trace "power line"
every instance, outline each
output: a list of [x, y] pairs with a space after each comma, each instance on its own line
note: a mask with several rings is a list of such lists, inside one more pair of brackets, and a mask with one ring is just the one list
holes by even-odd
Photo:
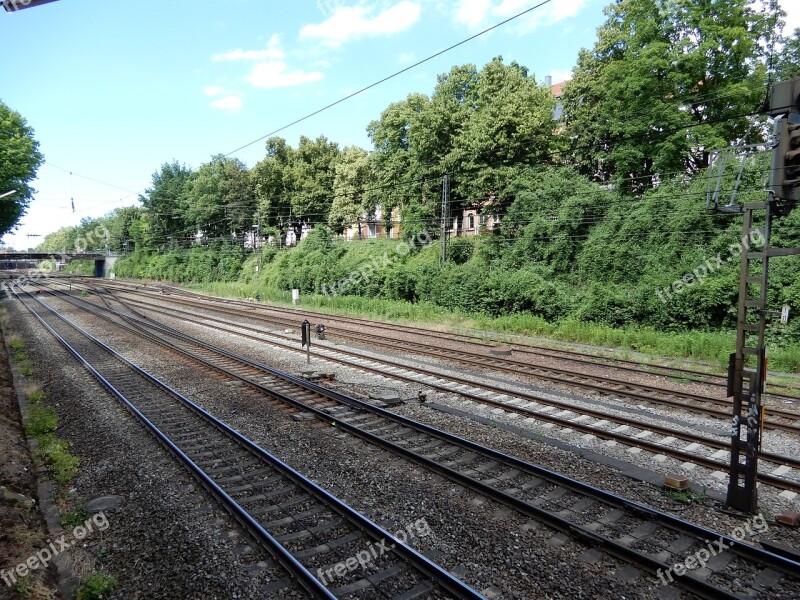
[[302, 122], [377, 86], [455, 49], [537, 9], [553, 1], [554, 0], [543, 0], [543, 1], [475, 34], [398, 71], [333, 102], [273, 131], [221, 156], [227, 157], [282, 131], [292, 126]]

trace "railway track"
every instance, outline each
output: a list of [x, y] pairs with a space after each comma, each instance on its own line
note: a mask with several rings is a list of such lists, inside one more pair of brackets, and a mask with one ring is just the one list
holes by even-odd
[[[290, 575], [286, 580], [273, 582], [264, 593], [280, 595], [285, 588], [299, 585], [315, 598], [389, 598], [404, 600], [424, 597], [478, 599], [482, 596], [383, 529], [162, 382], [135, 365], [33, 296], [17, 297], [35, 318], [190, 471], [193, 476], [276, 558]], [[351, 557], [362, 556], [366, 548], [388, 549], [376, 556], [367, 552], [369, 559], [352, 564]], [[339, 577], [335, 567], [347, 563], [347, 572]], [[337, 574], [327, 586], [324, 582], [325, 574]]]
[[[693, 369], [662, 365], [658, 365], [615, 357], [602, 357], [579, 352], [526, 343], [508, 342], [507, 336], [485, 332], [479, 335], [438, 331], [409, 325], [396, 325], [389, 323], [353, 317], [346, 317], [297, 309], [287, 309], [274, 306], [265, 306], [255, 305], [272, 312], [286, 315], [287, 320], [295, 323], [305, 318], [314, 319], [325, 319], [371, 327], [391, 332], [414, 333], [425, 337], [447, 341], [465, 342], [489, 349], [496, 347], [495, 343], [487, 342], [487, 336], [495, 337], [496, 341], [507, 345], [519, 354], [549, 358], [555, 357], [580, 364], [604, 367], [611, 367], [618, 370], [649, 375], [659, 375], [676, 379], [700, 382], [724, 390], [727, 386], [727, 376]], [[172, 286], [160, 285], [161, 289], [168, 290], [170, 294], [174, 294], [202, 301], [223, 301], [230, 304], [252, 309], [253, 303], [211, 297]], [[790, 400], [800, 400], [800, 389], [778, 384], [768, 384], [771, 391], [767, 394], [775, 398]], [[115, 285], [123, 289], [130, 287], [115, 281]], [[795, 394], [786, 394], [774, 391], [779, 389]]]
[[[731, 414], [731, 402], [727, 399], [665, 389], [645, 384], [625, 382], [615, 378], [581, 373], [573, 370], [538, 366], [523, 361], [462, 350], [453, 350], [431, 344], [398, 339], [390, 336], [369, 335], [369, 343], [401, 352], [428, 356], [461, 364], [474, 369], [487, 369], [579, 388], [604, 396], [622, 397], [653, 406], [671, 406], [691, 413], [714, 418], [729, 419]], [[766, 413], [765, 427], [800, 433], [800, 413], [771, 407]], [[261, 312], [254, 313], [254, 305], [246, 305], [239, 310], [206, 302], [201, 303], [205, 309], [254, 320]], [[355, 333], [340, 328], [328, 327], [326, 333], [340, 339], [363, 345], [365, 341], [364, 333]], [[278, 319], [264, 315], [263, 319], [285, 326], [297, 327], [298, 319]]]
[[[505, 504], [562, 532], [564, 539], [572, 539], [588, 546], [583, 558], [588, 561], [597, 560], [601, 551], [654, 575], [675, 574], [661, 580], [667, 587], [678, 586], [704, 598], [793, 597], [800, 595], [800, 563], [645, 506], [391, 412], [382, 408], [290, 375], [154, 322], [149, 322], [128, 314], [124, 318], [130, 329], [199, 364], [245, 383], [275, 400], [314, 416], [323, 423], [330, 423], [379, 447], [409, 459], [462, 485]], [[674, 564], [684, 564], [686, 558], [707, 552], [712, 540], [719, 541], [719, 552], [702, 566], [677, 575]], [[95, 305], [84, 303], [92, 313], [107, 319], [111, 318]]]
[[[502, 388], [483, 382], [471, 380], [385, 358], [344, 349], [316, 346], [314, 355], [354, 368], [414, 384], [422, 383], [427, 387], [447, 393], [456, 393], [474, 402], [572, 430], [645, 450], [657, 455], [668, 456], [724, 473], [728, 468], [729, 441], [726, 432], [721, 431], [719, 440], [649, 422], [644, 424], [641, 418], [612, 414], [607, 410], [576, 406], [574, 402], [556, 400], [550, 397]], [[296, 342], [280, 334], [208, 317], [197, 317], [176, 309], [154, 309], [148, 306], [150, 311], [260, 342], [265, 342], [267, 337], [278, 338], [268, 342], [277, 347], [297, 353]], [[759, 478], [760, 482], [800, 494], [800, 460], [762, 450]], [[129, 301], [123, 302], [112, 296], [134, 318], [147, 318], [129, 307]], [[103, 295], [98, 296], [111, 308]], [[652, 438], [653, 434], [661, 437], [660, 441]], [[64, 298], [71, 302], [77, 302], [68, 296]]]

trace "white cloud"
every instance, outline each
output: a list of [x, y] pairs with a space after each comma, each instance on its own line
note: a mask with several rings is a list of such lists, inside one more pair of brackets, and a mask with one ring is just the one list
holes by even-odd
[[[457, 23], [465, 25], [472, 29], [477, 29], [507, 19], [524, 10], [539, 4], [541, 0], [460, 0], [459, 4], [454, 13], [454, 18]], [[529, 31], [541, 25], [551, 25], [568, 18], [576, 16], [589, 0], [557, 0], [535, 9], [520, 19], [519, 23], [523, 24], [525, 31]]]
[[243, 102], [240, 96], [236, 95], [229, 95], [209, 103], [211, 108], [233, 112], [238, 112], [243, 107]]
[[203, 89], [204, 94], [210, 97], [218, 96], [224, 92], [223, 88], [219, 86], [214, 85], [210, 85]]
[[361, 5], [353, 6], [336, 6], [330, 17], [318, 24], [310, 24], [303, 26], [300, 32], [300, 37], [320, 40], [322, 44], [332, 48], [336, 48], [353, 39], [368, 36], [388, 35], [402, 31], [410, 27], [419, 20], [421, 12], [420, 4], [407, 0], [403, 0], [391, 7], [373, 15], [373, 8]]
[[282, 60], [286, 55], [280, 47], [280, 36], [277, 34], [273, 34], [269, 41], [266, 49], [254, 50], [246, 50], [238, 49], [224, 53], [219, 53], [212, 56], [212, 60], [217, 62], [242, 61]]
[[566, 70], [563, 71], [559, 70], [553, 70], [547, 75], [550, 75], [552, 79], [553, 84], [555, 84], [570, 80], [572, 79], [572, 70]]
[[299, 69], [290, 71], [286, 63], [276, 60], [257, 64], [247, 79], [254, 86], [258, 88], [270, 89], [295, 86], [320, 80], [324, 77], [323, 73], [316, 71], [307, 72]]
[[412, 51], [407, 53], [403, 53], [398, 56], [397, 60], [397, 64], [402, 66], [409, 65], [413, 63], [415, 59], [415, 55]]
[[471, 28], [475, 28], [485, 21], [488, 12], [491, 8], [491, 0], [462, 0], [456, 12], [455, 18], [458, 23], [466, 25]]

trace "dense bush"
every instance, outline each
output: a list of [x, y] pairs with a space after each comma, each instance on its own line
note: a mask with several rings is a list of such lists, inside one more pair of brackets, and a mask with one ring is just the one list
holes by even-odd
[[[137, 254], [117, 263], [117, 275], [190, 282], [233, 281], [283, 293], [297, 287], [305, 295], [422, 302], [458, 312], [498, 317], [520, 314], [552, 322], [578, 322], [617, 327], [640, 325], [663, 331], [730, 330], [735, 326], [741, 244], [741, 217], [716, 215], [705, 211], [706, 176], [669, 181], [634, 198], [595, 185], [568, 168], [522, 170], [504, 192], [501, 200], [508, 208], [499, 231], [470, 238], [451, 238], [449, 262], [440, 266], [440, 242], [390, 239], [342, 242], [325, 227], [318, 227], [295, 248], [281, 249], [270, 245], [246, 257], [243, 248], [227, 244], [162, 254]], [[771, 273], [770, 305], [790, 304], [793, 314], [800, 310], [800, 256], [775, 260]], [[774, 240], [785, 245], [800, 244], [800, 211], [776, 223]], [[779, 344], [790, 345], [800, 339], [800, 325], [775, 326], [772, 335]], [[743, 175], [745, 189], [757, 188], [760, 169], [756, 164]]]

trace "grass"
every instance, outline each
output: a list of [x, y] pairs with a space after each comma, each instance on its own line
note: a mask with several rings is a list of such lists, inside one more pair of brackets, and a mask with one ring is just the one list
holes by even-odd
[[25, 430], [27, 434], [33, 437], [40, 437], [52, 433], [57, 429], [58, 423], [58, 416], [52, 408], [45, 408], [37, 405], [31, 407], [28, 416], [24, 424]]
[[670, 497], [674, 500], [683, 504], [703, 504], [707, 499], [707, 494], [704, 486], [702, 494], [689, 489], [683, 490], [674, 490], [669, 492]]
[[116, 579], [112, 576], [104, 573], [98, 572], [91, 575], [86, 578], [78, 589], [76, 596], [77, 600], [101, 600], [105, 595], [116, 587], [117, 583]]
[[[27, 417], [24, 422], [24, 427], [27, 434], [33, 437], [38, 441], [37, 456], [45, 462], [54, 480], [61, 486], [67, 486], [78, 471], [80, 464], [80, 459], [69, 452], [70, 443], [54, 435], [58, 425], [58, 416], [52, 408], [41, 407], [38, 403], [31, 406]], [[42, 394], [39, 401], [44, 398]]]
[[16, 582], [13, 588], [17, 593], [23, 597], [29, 597], [31, 593], [32, 589], [32, 584], [30, 576], [25, 576]]
[[61, 515], [60, 520], [62, 527], [72, 529], [80, 525], [84, 525], [89, 517], [89, 513], [82, 509], [78, 508], [70, 512]]
[[32, 364], [27, 360], [19, 364], [18, 369], [20, 374], [26, 377], [32, 376], [34, 372]]
[[41, 403], [45, 396], [44, 391], [42, 390], [36, 390], [27, 394], [28, 401], [32, 404], [37, 405]]
[[[660, 357], [685, 358], [713, 363], [717, 370], [727, 367], [728, 356], [735, 347], [735, 333], [706, 331], [676, 332], [662, 332], [642, 326], [630, 326], [619, 328], [572, 320], [553, 323], [529, 314], [517, 314], [495, 317], [484, 315], [469, 315], [423, 302], [413, 303], [355, 296], [343, 296], [329, 297], [317, 294], [302, 294], [298, 306], [330, 314], [364, 317], [436, 326], [453, 329], [467, 329], [513, 335], [523, 335], [547, 338], [551, 340], [622, 349], [624, 357], [630, 357], [630, 351]], [[204, 284], [188, 284], [187, 288], [219, 296], [247, 299], [260, 295], [263, 300], [288, 307], [292, 305], [290, 292], [266, 288], [261, 284], [216, 282]], [[800, 372], [800, 346], [770, 348], [770, 367], [774, 370], [796, 373]]]

